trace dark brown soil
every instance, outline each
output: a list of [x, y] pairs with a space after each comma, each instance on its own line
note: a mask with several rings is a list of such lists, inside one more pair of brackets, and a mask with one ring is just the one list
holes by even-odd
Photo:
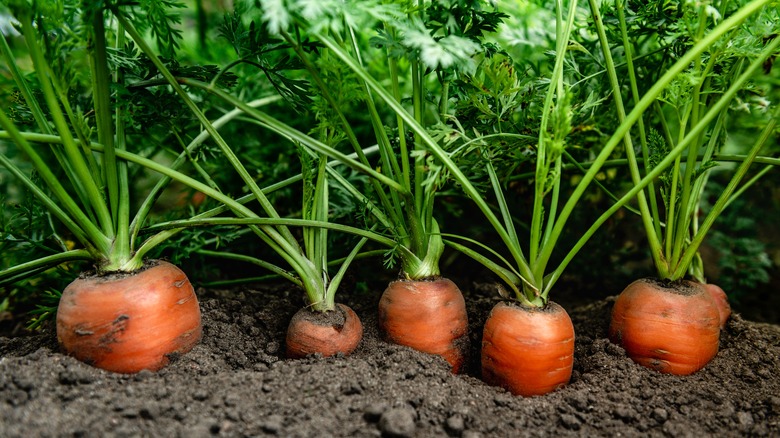
[[282, 359], [286, 324], [303, 303], [298, 293], [280, 287], [260, 290], [199, 291], [204, 321], [204, 335], [201, 344], [160, 372], [121, 376], [95, 369], [59, 353], [51, 327], [34, 335], [0, 338], [0, 435], [7, 437], [56, 436], [252, 436], [275, 435], [288, 437], [367, 436], [420, 436], [505, 437], [528, 436], [780, 436], [780, 326], [746, 321], [736, 312], [722, 335], [720, 352], [705, 369], [687, 378], [664, 375], [638, 366], [605, 338], [612, 298], [578, 306], [558, 300], [570, 312], [577, 334], [574, 372], [570, 386], [542, 397], [520, 398], [478, 380], [478, 349], [482, 324], [496, 300], [488, 288], [464, 288], [470, 318], [471, 358], [466, 375], [452, 375], [445, 360], [386, 343], [379, 338], [376, 326], [376, 307], [380, 294], [340, 296], [362, 318], [365, 329], [364, 340], [351, 357]]

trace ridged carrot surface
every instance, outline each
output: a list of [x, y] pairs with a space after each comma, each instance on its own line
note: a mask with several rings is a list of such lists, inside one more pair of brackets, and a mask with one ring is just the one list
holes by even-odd
[[449, 362], [454, 373], [459, 372], [464, 364], [468, 346], [468, 319], [463, 295], [455, 283], [447, 279], [437, 279], [432, 281], [395, 281], [390, 284], [381, 297], [379, 305], [379, 325], [388, 341], [413, 348], [428, 353], [440, 355]]
[[347, 355], [353, 352], [362, 339], [363, 329], [362, 323], [356, 313], [349, 307], [343, 304], [336, 304], [337, 308], [331, 312], [321, 313], [313, 312], [307, 308], [299, 310], [291, 319], [286, 336], [286, 355], [290, 358], [301, 358], [311, 354], [318, 353], [326, 357], [340, 353]]
[[487, 383], [505, 388], [514, 394], [523, 396], [540, 395], [548, 393], [567, 384], [570, 380], [573, 368], [574, 343], [575, 337], [573, 325], [569, 316], [563, 308], [554, 302], [550, 302], [543, 308], [529, 308], [501, 302], [493, 308], [484, 326], [482, 346], [482, 377]]
[[171, 356], [186, 353], [199, 341], [202, 332], [201, 317], [198, 301], [191, 284], [184, 272], [172, 264], [158, 260], [151, 266], [132, 274], [114, 274], [106, 276], [78, 278], [64, 289], [57, 313], [57, 337], [62, 349], [68, 354], [96, 367], [119, 373], [133, 373], [143, 370], [158, 370], [167, 364]]
[[622, 346], [635, 362], [658, 371], [678, 375], [688, 375], [701, 369], [717, 354], [719, 342], [720, 324], [719, 312], [712, 298], [701, 283], [686, 281], [666, 284], [655, 280], [645, 279], [635, 281], [622, 292], [614, 304], [608, 338]]

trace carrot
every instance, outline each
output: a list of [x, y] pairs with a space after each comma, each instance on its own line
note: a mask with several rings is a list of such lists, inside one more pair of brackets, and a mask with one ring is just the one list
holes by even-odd
[[549, 301], [546, 306], [539, 308], [522, 306], [516, 303], [502, 302], [494, 306], [484, 326], [481, 355], [482, 377], [486, 383], [503, 387], [516, 395], [527, 396], [546, 394], [566, 385], [570, 380], [573, 368], [574, 346], [575, 335], [572, 322], [566, 311], [559, 304]]
[[700, 283], [688, 281], [667, 282], [651, 279], [641, 279], [630, 284], [619, 296], [614, 305], [608, 334], [611, 340], [625, 349], [629, 357], [639, 364], [661, 372], [679, 375], [688, 375], [704, 367], [718, 353], [720, 316], [713, 299]]
[[732, 312], [726, 293], [717, 285], [709, 283], [710, 284], [703, 284], [707, 291], [713, 299], [718, 309], [720, 318], [719, 321], [719, 327], [723, 330]]
[[125, 274], [116, 273], [100, 276], [83, 276], [70, 283], [64, 290], [58, 308], [56, 322], [58, 341], [64, 352], [84, 362], [99, 368], [120, 373], [134, 373], [145, 369], [155, 371], [167, 365], [171, 357], [188, 352], [201, 339], [202, 329], [199, 305], [191, 283], [181, 270], [168, 262], [152, 261], [139, 271]]
[[353, 352], [362, 339], [363, 327], [359, 318], [351, 308], [342, 304], [337, 304], [335, 310], [324, 312], [316, 312], [306, 308], [301, 309], [293, 316], [289, 325], [286, 337], [286, 354], [288, 358], [302, 358], [314, 353], [318, 353], [326, 357], [340, 353], [347, 355]]
[[451, 365], [453, 373], [458, 373], [464, 364], [468, 347], [468, 319], [463, 295], [456, 284], [444, 277], [429, 281], [402, 280], [391, 282], [381, 297], [379, 304], [379, 326], [388, 341], [413, 348], [420, 351], [442, 356]]

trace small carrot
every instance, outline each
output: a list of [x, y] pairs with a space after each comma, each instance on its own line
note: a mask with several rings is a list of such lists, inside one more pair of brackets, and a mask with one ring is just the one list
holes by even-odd
[[363, 327], [359, 318], [351, 308], [343, 304], [337, 304], [335, 310], [324, 312], [315, 312], [306, 307], [300, 310], [291, 318], [286, 336], [286, 354], [288, 358], [301, 358], [311, 354], [318, 353], [326, 357], [341, 353], [347, 356], [355, 350], [362, 338]]
[[162, 261], [153, 261], [142, 270], [127, 274], [112, 274], [101, 276], [86, 276], [76, 279], [64, 289], [59, 305], [56, 320], [58, 342], [66, 353], [92, 366], [119, 373], [134, 373], [145, 369], [154, 371], [164, 367], [172, 356], [188, 352], [200, 340], [202, 331], [201, 316], [198, 301], [191, 284], [184, 272], [172, 264]]
[[713, 299], [719, 311], [719, 325], [722, 330], [725, 327], [726, 323], [731, 315], [732, 311], [728, 299], [727, 295], [722, 288], [714, 284], [709, 283], [704, 285], [707, 291]]
[[642, 279], [634, 282], [621, 293], [614, 304], [609, 331], [609, 338], [624, 348], [630, 358], [641, 365], [666, 373], [678, 375], [688, 375], [701, 369], [718, 353], [720, 316], [714, 301], [702, 284], [689, 281], [666, 282], [650, 279]]
[[542, 308], [525, 307], [514, 303], [501, 302], [493, 308], [484, 326], [482, 345], [482, 378], [487, 383], [505, 388], [516, 395], [529, 396], [546, 394], [567, 384], [570, 380], [573, 368], [574, 346], [574, 327], [568, 314], [561, 306], [553, 302], [549, 302]]
[[387, 340], [394, 343], [407, 346], [423, 352], [439, 355], [449, 362], [454, 373], [458, 373], [464, 364], [468, 347], [468, 319], [463, 295], [454, 282], [444, 278], [438, 278], [431, 281], [400, 280], [392, 282], [384, 292], [379, 303], [379, 325]]

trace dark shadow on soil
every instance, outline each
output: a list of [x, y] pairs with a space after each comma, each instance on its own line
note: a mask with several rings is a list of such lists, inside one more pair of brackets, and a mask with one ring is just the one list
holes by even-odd
[[158, 373], [143, 372], [129, 377], [97, 370], [59, 353], [51, 326], [36, 334], [0, 339], [0, 421], [3, 437], [50, 436], [255, 436], [274, 435], [292, 437], [358, 436], [473, 437], [569, 436], [779, 436], [780, 427], [780, 326], [748, 321], [736, 313], [722, 335], [720, 353], [705, 369], [689, 377], [666, 376], [636, 365], [605, 337], [613, 297], [583, 305], [562, 295], [555, 299], [569, 311], [577, 333], [574, 375], [570, 385], [546, 396], [521, 398], [482, 383], [478, 377], [478, 355], [482, 324], [497, 298], [493, 285], [463, 285], [469, 312], [472, 357], [466, 374], [451, 375], [444, 360], [381, 341], [375, 324], [379, 292], [342, 294], [341, 299], [358, 313], [366, 327], [363, 341], [351, 357], [283, 359], [283, 339], [288, 321], [303, 303], [299, 293], [283, 286], [258, 289], [199, 290], [205, 330], [203, 341], [194, 350]]

